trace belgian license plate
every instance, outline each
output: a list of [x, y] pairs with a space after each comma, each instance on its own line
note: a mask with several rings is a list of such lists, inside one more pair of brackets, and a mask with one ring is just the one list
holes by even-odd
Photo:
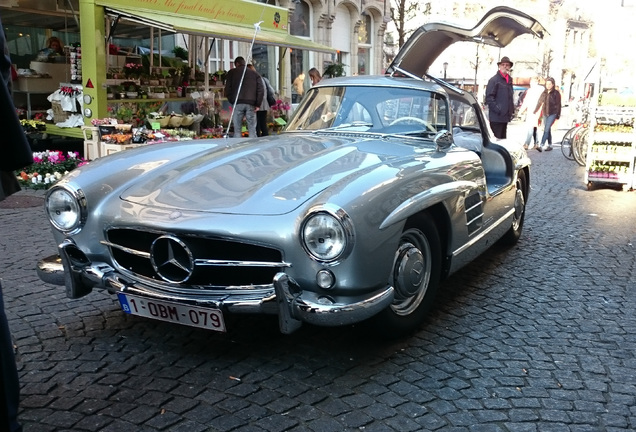
[[159, 300], [145, 298], [122, 293], [118, 293], [118, 296], [122, 310], [127, 313], [140, 316], [216, 331], [225, 332], [226, 330], [222, 312], [220, 310], [187, 305]]

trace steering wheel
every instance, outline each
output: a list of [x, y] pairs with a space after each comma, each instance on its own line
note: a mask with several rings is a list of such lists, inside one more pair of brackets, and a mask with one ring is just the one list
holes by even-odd
[[400, 123], [411, 122], [418, 123], [423, 125], [429, 130], [433, 132], [437, 132], [437, 131], [431, 124], [420, 118], [408, 116], [404, 117], [402, 117], [398, 118], [390, 123], [389, 126], [392, 126]]

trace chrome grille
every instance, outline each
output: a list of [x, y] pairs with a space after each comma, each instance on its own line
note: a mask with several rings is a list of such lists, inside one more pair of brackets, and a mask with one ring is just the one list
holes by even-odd
[[103, 243], [109, 246], [112, 258], [117, 265], [136, 275], [162, 282], [170, 281], [153, 266], [152, 245], [157, 239], [168, 236], [179, 239], [192, 255], [193, 267], [191, 274], [183, 283], [177, 285], [207, 288], [245, 287], [271, 285], [275, 274], [290, 266], [282, 261], [282, 252], [267, 247], [219, 239], [203, 238], [198, 236], [159, 232], [155, 232], [126, 228], [116, 228], [107, 231], [107, 241]]

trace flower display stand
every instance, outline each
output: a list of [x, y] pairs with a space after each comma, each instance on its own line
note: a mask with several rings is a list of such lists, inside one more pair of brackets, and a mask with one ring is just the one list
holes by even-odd
[[93, 160], [101, 156], [101, 152], [99, 134], [99, 130], [97, 127], [87, 126], [82, 126], [82, 130], [84, 138], [84, 153], [83, 155], [86, 160]]
[[121, 151], [138, 147], [144, 144], [115, 144], [102, 142], [100, 143], [101, 149], [101, 156], [105, 156]]
[[585, 180], [588, 190], [592, 189], [595, 184], [617, 184], [629, 189], [633, 189], [636, 183], [634, 179], [635, 174], [636, 150], [636, 132], [634, 128], [634, 121], [636, 117], [636, 107], [614, 106], [598, 106], [591, 110], [591, 122], [587, 150]]

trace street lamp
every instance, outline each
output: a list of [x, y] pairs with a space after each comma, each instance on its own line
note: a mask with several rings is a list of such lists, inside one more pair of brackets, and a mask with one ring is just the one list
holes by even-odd
[[446, 82], [447, 76], [447, 72], [448, 64], [449, 63], [445, 62], [443, 64], [443, 77]]

